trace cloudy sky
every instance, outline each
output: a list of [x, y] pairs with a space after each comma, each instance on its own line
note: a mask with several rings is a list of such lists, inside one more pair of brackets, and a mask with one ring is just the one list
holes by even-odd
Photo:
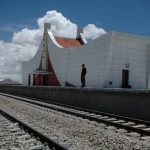
[[77, 26], [84, 28], [84, 35], [88, 40], [93, 40], [101, 35], [113, 30], [132, 33], [146, 36], [150, 36], [150, 0], [128, 0], [124, 1], [116, 0], [92, 0], [94, 1], [86, 0], [79, 1], [73, 0], [65, 0], [61, 1], [57, 0], [12, 0], [1, 0], [0, 3], [0, 80], [8, 78], [21, 82], [21, 62], [26, 61], [32, 58], [35, 54], [42, 36], [44, 22], [48, 22], [52, 24], [52, 29], [55, 35], [63, 36], [68, 37], [75, 37]]

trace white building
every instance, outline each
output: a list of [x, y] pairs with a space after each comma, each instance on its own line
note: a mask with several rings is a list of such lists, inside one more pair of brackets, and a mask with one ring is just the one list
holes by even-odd
[[55, 37], [49, 28], [50, 28], [50, 24], [45, 24], [44, 29], [44, 34], [41, 43], [37, 52], [35, 56], [29, 61], [22, 64], [23, 76], [23, 85], [45, 85], [64, 86], [66, 85], [81, 86], [80, 76], [81, 74], [81, 65], [84, 63], [87, 69], [86, 82], [86, 86], [89, 87], [119, 88], [123, 87], [124, 88], [145, 89], [150, 88], [150, 38], [124, 33], [117, 32], [113, 31], [103, 35], [89, 43], [86, 43], [86, 40], [82, 37], [82, 33], [77, 32], [77, 39], [72, 39], [59, 37]]

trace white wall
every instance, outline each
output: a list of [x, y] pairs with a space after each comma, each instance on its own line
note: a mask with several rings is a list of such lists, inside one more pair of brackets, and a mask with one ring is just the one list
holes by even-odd
[[86, 82], [87, 80], [87, 86], [92, 87], [103, 87], [104, 82], [107, 71], [106, 62], [107, 57], [109, 48], [109, 39], [110, 35], [108, 33], [107, 35], [103, 35], [103, 38], [94, 40], [92, 43], [84, 45], [78, 48], [74, 48], [70, 49], [66, 48], [59, 48], [53, 44], [53, 43], [49, 37], [49, 53], [51, 62], [53, 65], [54, 70], [58, 78], [61, 83], [61, 85], [65, 85], [65, 81], [69, 82], [74, 85], [79, 86], [81, 85], [80, 77], [81, 71], [81, 65], [84, 63], [87, 69]]
[[[113, 32], [113, 39], [111, 42], [112, 52], [113, 50], [112, 68], [111, 72], [113, 80], [113, 87], [120, 87], [122, 83], [122, 69], [128, 69], [129, 71], [129, 83], [132, 87], [133, 88], [146, 88], [147, 76], [147, 57], [148, 55], [147, 50], [148, 52], [147, 45], [149, 44], [150, 40], [137, 36], [133, 36], [129, 34], [120, 33], [116, 32]], [[127, 64], [129, 64], [129, 67], [127, 67]]]
[[[57, 44], [54, 40], [53, 34], [50, 31], [48, 34], [48, 46], [49, 56], [54, 70], [58, 79], [62, 86], [64, 86], [66, 81], [71, 83], [77, 86], [81, 86], [80, 78], [81, 70], [81, 65], [84, 63], [87, 69], [86, 82], [88, 87], [112, 87], [117, 88], [121, 87], [122, 81], [122, 69], [129, 69], [129, 84], [134, 88], [146, 88], [146, 82], [148, 82], [147, 65], [147, 58], [148, 52], [147, 45], [150, 44], [150, 39], [132, 35], [130, 34], [115, 32], [111, 32], [101, 36], [95, 40], [80, 47], [76, 48], [63, 48]], [[26, 84], [28, 83], [28, 73], [33, 72], [33, 68], [37, 68], [40, 63], [41, 54], [42, 50], [42, 41], [39, 48], [39, 49], [34, 58], [28, 62], [23, 63], [23, 83]], [[109, 85], [109, 81], [112, 81], [112, 85], [113, 86]], [[126, 64], [129, 64], [129, 68], [126, 67]]]

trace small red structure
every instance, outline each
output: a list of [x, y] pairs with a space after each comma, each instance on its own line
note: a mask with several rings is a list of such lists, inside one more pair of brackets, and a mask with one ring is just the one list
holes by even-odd
[[[40, 72], [34, 72], [33, 74], [29, 74], [29, 85], [44, 86], [50, 86], [48, 85], [53, 86], [59, 86], [60, 85], [56, 77], [53, 73], [47, 72], [42, 72], [38, 71]], [[30, 80], [31, 81], [30, 79], [32, 75], [33, 79], [33, 81], [31, 84]]]

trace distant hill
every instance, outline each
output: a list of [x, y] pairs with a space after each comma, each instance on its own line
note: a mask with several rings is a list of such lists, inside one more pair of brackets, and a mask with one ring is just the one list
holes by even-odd
[[10, 79], [5, 79], [0, 81], [0, 85], [4, 84], [2, 85], [9, 85], [7, 84], [12, 85], [10, 84], [14, 85], [17, 84], [21, 84], [21, 83], [14, 81]]

